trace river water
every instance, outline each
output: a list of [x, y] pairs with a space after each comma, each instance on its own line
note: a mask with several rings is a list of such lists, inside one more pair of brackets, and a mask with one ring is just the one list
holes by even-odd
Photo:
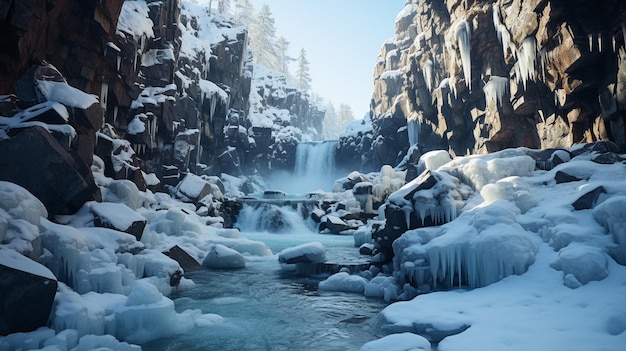
[[[320, 351], [341, 350], [358, 350], [363, 344], [376, 338], [374, 331], [374, 316], [387, 305], [383, 300], [366, 298], [359, 294], [354, 294], [318, 291], [317, 286], [324, 276], [303, 277], [281, 267], [276, 256], [266, 257], [249, 257], [246, 269], [232, 271], [202, 270], [188, 275], [195, 283], [196, 287], [171, 296], [180, 312], [189, 309], [199, 309], [204, 313], [214, 313], [223, 317], [224, 321], [210, 327], [198, 328], [186, 334], [157, 340], [141, 346], [145, 350], [316, 350]], [[327, 256], [336, 257], [355, 256], [358, 250], [354, 248], [352, 236], [327, 235], [301, 231], [297, 233], [272, 234], [268, 233], [242, 232], [242, 236], [265, 242], [275, 254], [287, 247], [314, 241], [322, 242], [328, 248]]]

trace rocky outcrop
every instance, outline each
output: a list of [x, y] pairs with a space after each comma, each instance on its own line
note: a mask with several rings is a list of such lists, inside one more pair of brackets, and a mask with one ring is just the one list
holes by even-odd
[[395, 37], [383, 44], [374, 72], [374, 92], [372, 101], [373, 141], [366, 140], [367, 157], [375, 168], [383, 164], [397, 164], [402, 158], [389, 150], [401, 151], [405, 155], [410, 145], [418, 145], [423, 152], [438, 148], [449, 149], [453, 155], [494, 152], [508, 147], [523, 146], [531, 148], [569, 147], [577, 143], [611, 139], [622, 149], [626, 148], [624, 78], [626, 55], [624, 21], [626, 17], [626, 7], [623, 2], [611, 0], [596, 4], [585, 1], [530, 1], [512, 0], [502, 1], [411, 0], [397, 17]]
[[[177, 184], [180, 173], [215, 175], [223, 173], [239, 175], [280, 168], [293, 169], [296, 142], [321, 133], [322, 112], [313, 106], [304, 92], [294, 87], [278, 74], [252, 86], [253, 72], [252, 57], [247, 47], [248, 35], [247, 28], [235, 24], [233, 19], [219, 13], [210, 13], [206, 7], [178, 0], [157, 0], [111, 1], [91, 5], [74, 0], [53, 3], [35, 0], [23, 2], [0, 1], [0, 26], [5, 34], [0, 40], [0, 92], [16, 94], [4, 96], [0, 104], [0, 116], [14, 118], [29, 112], [29, 108], [47, 108], [37, 121], [46, 124], [69, 124], [77, 135], [67, 150], [85, 172], [78, 172], [85, 180], [83, 185], [73, 187], [71, 197], [52, 205], [50, 215], [77, 209], [86, 201], [99, 198], [89, 169], [95, 154], [103, 163], [105, 177], [134, 181], [139, 190], [159, 190], [160, 186]], [[59, 111], [51, 105], [34, 107], [47, 101], [58, 102], [41, 91], [39, 81], [65, 82], [92, 97], [92, 103], [78, 107], [59, 101], [68, 108], [69, 120], [53, 114]], [[0, 141], [18, 135], [16, 130], [0, 125]], [[48, 139], [57, 139], [63, 144], [64, 134], [54, 130]], [[249, 98], [252, 94], [257, 99], [251, 115]], [[280, 135], [279, 130], [290, 125], [293, 132]], [[28, 173], [21, 168], [14, 171], [20, 174]], [[271, 121], [258, 123], [259, 118]]]

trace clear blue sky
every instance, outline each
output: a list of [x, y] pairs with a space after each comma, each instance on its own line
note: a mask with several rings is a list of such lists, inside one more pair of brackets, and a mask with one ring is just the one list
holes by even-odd
[[290, 42], [291, 54], [296, 57], [301, 48], [305, 48], [310, 62], [313, 88], [319, 95], [332, 101], [336, 106], [342, 102], [351, 106], [356, 118], [361, 118], [368, 110], [373, 88], [373, 70], [376, 58], [384, 41], [394, 36], [395, 18], [404, 6], [405, 0], [252, 0], [253, 5], [258, 9], [265, 3], [269, 6], [274, 16], [277, 29], [277, 36], [283, 36]]

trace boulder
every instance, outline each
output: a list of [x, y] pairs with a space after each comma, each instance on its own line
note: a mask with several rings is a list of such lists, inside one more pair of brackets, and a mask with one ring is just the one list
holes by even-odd
[[599, 186], [581, 196], [575, 202], [571, 203], [575, 210], [580, 210], [589, 209], [593, 208], [596, 204], [601, 194], [606, 193], [605, 189], [601, 186]]
[[23, 256], [13, 250], [0, 249], [0, 335], [6, 335], [19, 332], [29, 332], [46, 326], [52, 307], [58, 284], [56, 278], [51, 271], [42, 265]]
[[352, 229], [350, 228], [352, 227], [345, 222], [345, 221], [340, 218], [336, 216], [331, 215], [327, 215], [326, 218], [326, 227], [331, 233], [338, 234], [346, 230]]
[[311, 242], [288, 248], [281, 251], [278, 256], [279, 263], [286, 264], [313, 263], [324, 263], [326, 256], [326, 250], [323, 244], [316, 242]]
[[178, 262], [182, 269], [186, 272], [191, 272], [200, 269], [201, 267], [200, 263], [183, 249], [177, 245], [162, 253]]
[[140, 241], [144, 230], [147, 224], [147, 220], [142, 216], [124, 204], [114, 203], [94, 203], [89, 207], [94, 216], [94, 226], [99, 227], [108, 228], [127, 233], [132, 235]]
[[210, 248], [208, 253], [202, 262], [202, 266], [210, 268], [219, 269], [238, 269], [245, 268], [245, 264], [246, 265], [244, 256], [238, 252], [223, 245], [219, 244], [213, 244]]
[[555, 175], [555, 178], [556, 184], [579, 181], [583, 179], [570, 175], [567, 173], [563, 171], [557, 171]]
[[196, 204], [206, 196], [212, 193], [212, 188], [210, 183], [202, 178], [191, 173], [187, 173], [183, 179], [179, 183], [176, 188], [176, 196], [184, 201], [192, 202]]
[[36, 126], [23, 129], [9, 139], [0, 142], [0, 147], [3, 151], [0, 155], [0, 180], [10, 181], [27, 189], [45, 205], [51, 217], [60, 214], [70, 214], [75, 212], [87, 201], [99, 198], [99, 192], [90, 169], [87, 165], [79, 161], [58, 142], [48, 131], [41, 127]]

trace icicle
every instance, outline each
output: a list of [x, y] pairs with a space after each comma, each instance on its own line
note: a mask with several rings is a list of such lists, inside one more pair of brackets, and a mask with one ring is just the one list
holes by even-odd
[[455, 34], [456, 34], [457, 41], [461, 54], [461, 58], [466, 85], [471, 91], [471, 55], [470, 51], [471, 45], [471, 30], [469, 25], [466, 20], [461, 20], [456, 26]]
[[523, 83], [524, 89], [526, 89], [526, 84], [529, 79], [536, 80], [536, 73], [535, 69], [537, 52], [536, 54], [536, 45], [535, 38], [531, 36], [524, 39], [520, 48], [518, 51], [518, 60], [515, 68], [518, 82], [521, 79]]
[[483, 89], [487, 102], [492, 102], [498, 106], [502, 106], [503, 97], [509, 86], [509, 79], [506, 77], [492, 76], [483, 88]]
[[502, 22], [498, 5], [493, 3], [492, 10], [492, 14], [494, 26], [499, 40], [502, 46], [503, 52], [503, 56], [506, 57], [508, 48], [510, 50], [514, 58], [516, 57], [516, 51], [511, 41], [511, 36], [505, 25]]
[[422, 69], [424, 79], [426, 83], [428, 91], [432, 93], [433, 75], [433, 63], [434, 62], [429, 59], [424, 63], [423, 71]]
[[588, 41], [589, 51], [592, 52], [593, 50], [593, 36], [592, 34], [588, 34]]
[[598, 51], [601, 52], [602, 52], [602, 33], [598, 33], [597, 42], [598, 40]]
[[616, 38], [614, 33], [611, 37], [612, 37], [612, 46], [613, 52], [616, 52]]
[[108, 85], [107, 83], [103, 81], [101, 87], [101, 97], [100, 99], [101, 107], [106, 110], [108, 97]]

